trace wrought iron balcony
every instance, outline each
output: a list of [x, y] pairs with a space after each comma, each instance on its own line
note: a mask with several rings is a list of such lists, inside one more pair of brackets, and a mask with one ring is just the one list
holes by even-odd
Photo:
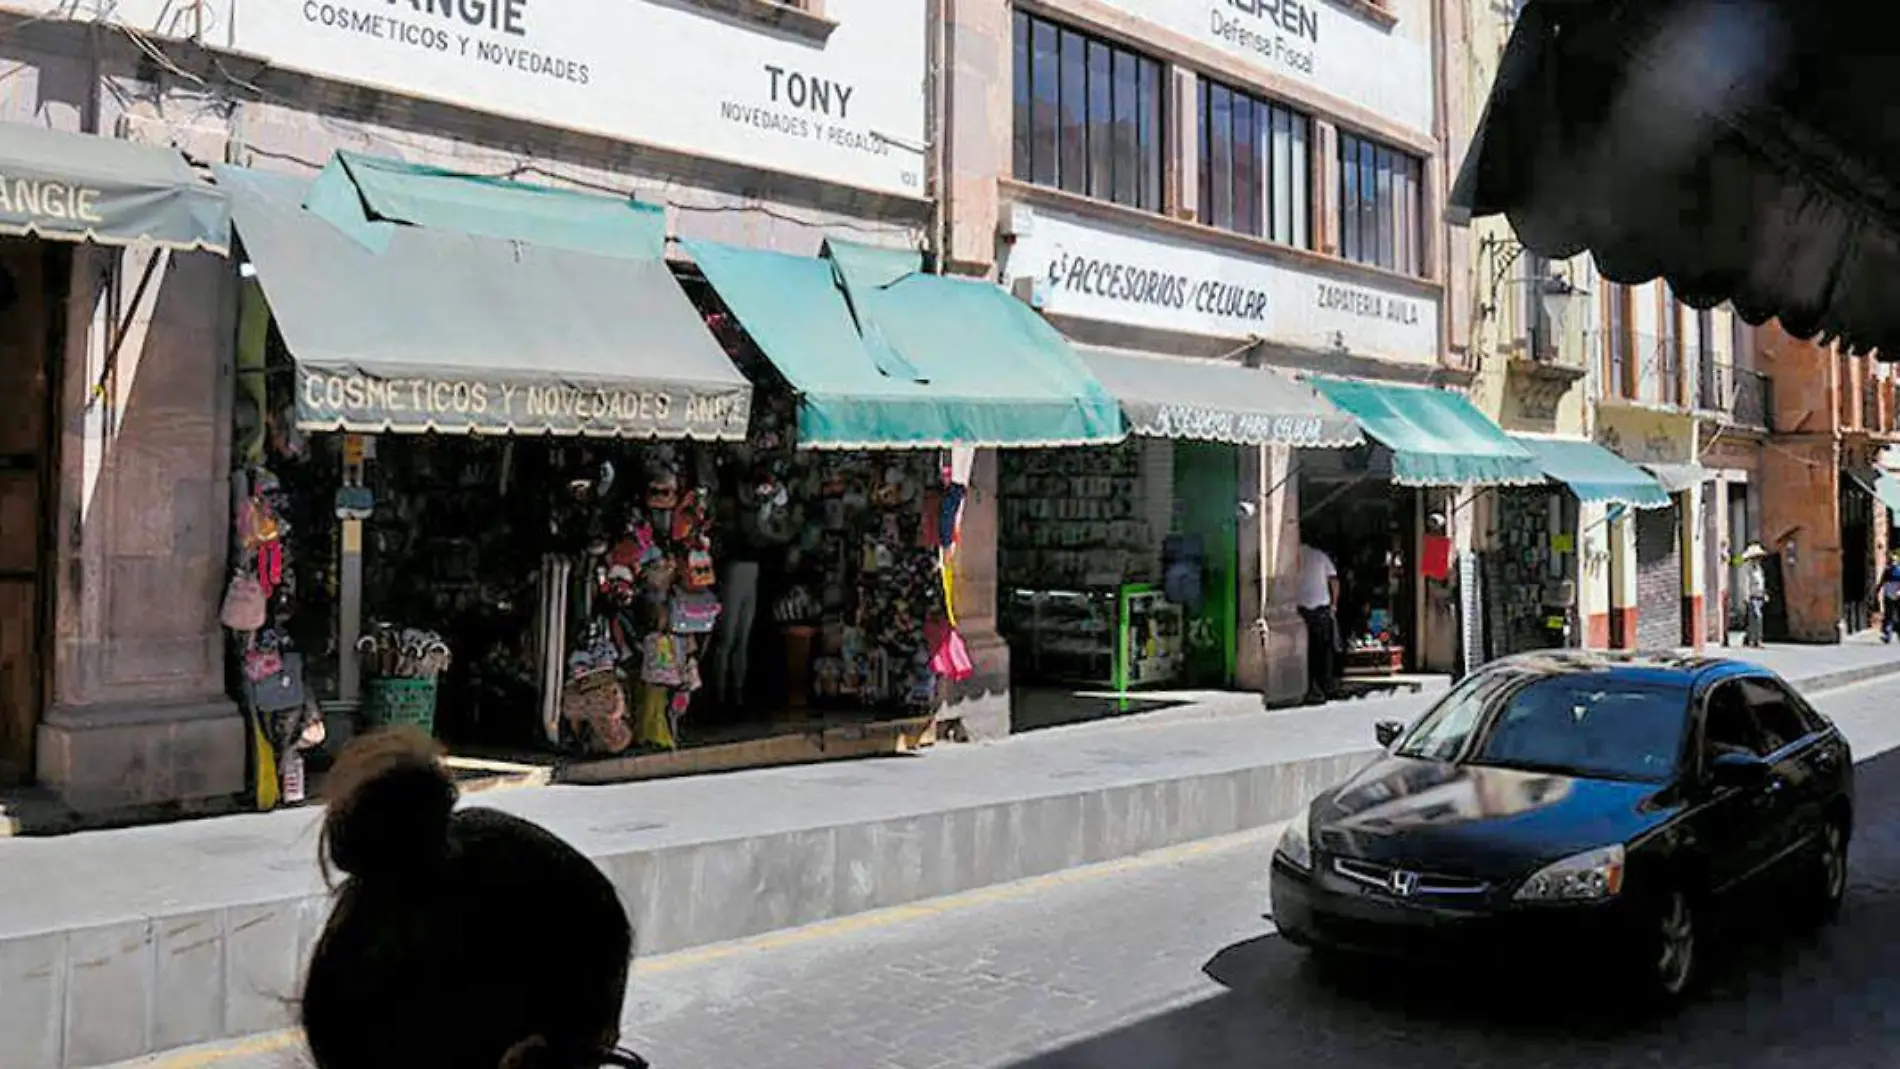
[[1650, 405], [1686, 407], [1682, 344], [1679, 339], [1652, 336], [1598, 332], [1593, 337], [1593, 350], [1601, 354], [1598, 395], [1604, 398], [1628, 400]]

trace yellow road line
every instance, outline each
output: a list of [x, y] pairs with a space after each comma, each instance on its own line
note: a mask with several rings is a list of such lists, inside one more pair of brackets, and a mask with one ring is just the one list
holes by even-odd
[[[1275, 825], [1213, 839], [1198, 841], [1122, 859], [1091, 865], [913, 904], [852, 915], [739, 941], [691, 949], [635, 962], [635, 976], [662, 974], [744, 955], [804, 945], [836, 937], [879, 930], [981, 906], [1024, 899], [1059, 887], [1084, 884], [1118, 875], [1161, 867], [1266, 841], [1282, 827]], [[287, 1030], [174, 1053], [132, 1063], [140, 1069], [209, 1069], [237, 1059], [290, 1051], [301, 1043], [301, 1031]]]

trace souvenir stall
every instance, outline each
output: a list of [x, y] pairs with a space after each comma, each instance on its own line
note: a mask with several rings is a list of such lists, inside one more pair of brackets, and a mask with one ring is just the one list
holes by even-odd
[[1494, 527], [1489, 548], [1483, 555], [1489, 657], [1496, 657], [1535, 650], [1581, 646], [1582, 634], [1576, 618], [1577, 578], [1581, 571], [1576, 541], [1581, 521], [1578, 498], [1560, 486], [1505, 487], [1494, 490], [1489, 511]]
[[841, 450], [800, 448], [797, 439], [797, 401], [729, 313], [714, 309], [707, 320], [736, 363], [761, 382], [746, 445], [725, 451], [712, 506], [720, 585], [727, 603], [702, 670], [708, 720], [729, 738], [788, 728], [809, 731], [817, 721], [929, 717], [938, 697], [938, 679], [968, 675], [949, 599], [964, 486], [941, 450]]

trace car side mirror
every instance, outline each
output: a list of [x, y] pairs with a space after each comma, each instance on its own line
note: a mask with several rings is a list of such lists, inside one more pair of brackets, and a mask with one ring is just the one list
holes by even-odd
[[1380, 746], [1385, 747], [1390, 747], [1404, 734], [1405, 726], [1402, 722], [1386, 720], [1378, 722], [1375, 726], [1375, 736]]
[[1751, 788], [1759, 785], [1767, 780], [1770, 770], [1769, 763], [1759, 756], [1751, 753], [1728, 751], [1717, 755], [1710, 763], [1710, 777], [1714, 786], [1728, 788]]

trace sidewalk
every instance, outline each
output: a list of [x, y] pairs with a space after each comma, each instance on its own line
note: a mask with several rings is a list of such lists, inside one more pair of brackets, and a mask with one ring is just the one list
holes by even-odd
[[[555, 786], [484, 794], [477, 801], [544, 823], [596, 858], [619, 885], [639, 928], [641, 953], [658, 954], [988, 886], [1281, 821], [1371, 756], [1373, 723], [1415, 715], [1431, 698], [1419, 696], [1272, 712], [1186, 706], [1124, 720], [1045, 730], [993, 744], [939, 747], [921, 756], [598, 787]], [[7, 1069], [80, 1069], [201, 1042], [285, 1027], [300, 965], [329, 906], [315, 866], [317, 811], [300, 810], [44, 839], [0, 840], [0, 1028]], [[1835, 648], [1761, 651], [1760, 659], [1816, 692], [1900, 670], [1900, 650], [1859, 644]]]

